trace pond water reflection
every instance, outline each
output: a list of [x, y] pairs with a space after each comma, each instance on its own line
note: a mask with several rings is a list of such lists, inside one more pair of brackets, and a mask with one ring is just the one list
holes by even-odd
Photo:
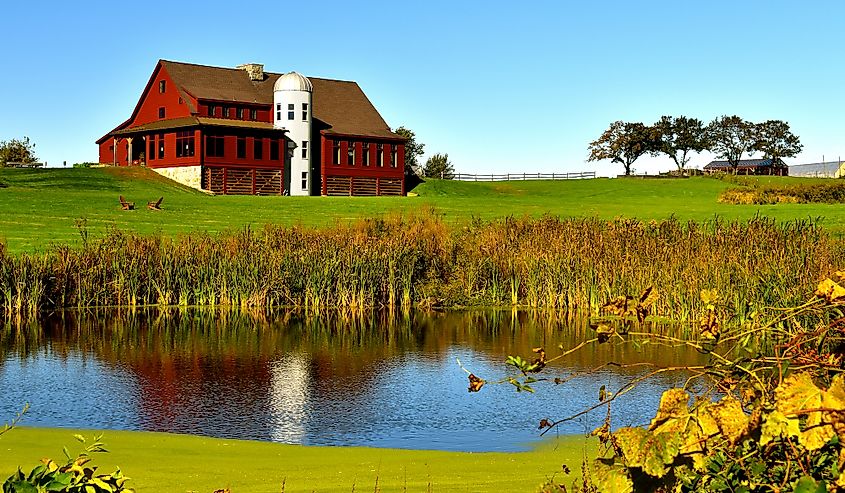
[[[562, 320], [535, 312], [485, 311], [400, 315], [377, 313], [361, 318], [304, 318], [292, 312], [263, 313], [192, 309], [91, 314], [64, 311], [37, 323], [0, 325], [0, 416], [12, 417], [25, 401], [32, 403], [23, 425], [163, 431], [303, 444], [344, 445], [474, 451], [519, 451], [538, 439], [537, 424], [541, 418], [562, 418], [595, 404], [600, 385], [614, 392], [644, 369], [608, 368], [561, 385], [537, 384], [537, 394], [517, 393], [510, 385], [488, 386], [475, 395], [467, 392], [467, 374], [455, 363], [457, 358], [475, 374], [492, 381], [513, 373], [502, 363], [509, 354], [532, 358], [531, 348], [543, 346], [552, 357], [560, 344], [569, 349], [592, 335], [585, 323]], [[701, 363], [703, 357], [694, 351], [647, 345], [635, 351], [631, 346], [592, 345], [557, 362], [546, 373], [564, 377], [611, 360], [622, 363], [651, 362], [666, 366]], [[615, 425], [642, 424], [654, 413], [661, 391], [684, 378], [674, 374], [649, 380], [613, 404]], [[604, 417], [603, 409], [559, 427], [558, 433], [583, 433], [596, 427]]]

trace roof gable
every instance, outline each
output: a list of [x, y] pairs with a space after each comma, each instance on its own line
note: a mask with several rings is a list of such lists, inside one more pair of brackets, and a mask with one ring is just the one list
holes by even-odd
[[97, 144], [101, 144], [112, 135], [113, 132], [124, 129], [132, 123], [136, 117], [154, 80], [156, 79], [159, 72], [162, 68], [161, 60], [157, 64], [149, 78], [129, 118], [117, 126], [111, 131], [96, 141]]
[[[184, 117], [196, 111], [194, 101], [176, 84], [161, 60], [157, 64], [145, 86], [129, 118], [117, 126], [113, 130], [96, 141], [97, 144], [101, 144], [116, 132], [123, 130], [131, 126], [145, 125], [159, 119], [151, 117], [149, 113], [160, 106], [166, 106], [177, 111], [176, 116], [171, 113], [168, 117]], [[168, 82], [168, 86], [176, 85], [178, 89], [175, 93], [171, 91], [165, 95], [155, 95], [152, 91], [154, 82], [159, 79], [160, 75]], [[151, 95], [169, 98], [173, 104], [169, 104], [165, 101], [149, 101]], [[145, 106], [148, 106], [145, 116], [142, 112]], [[179, 108], [183, 104], [187, 104], [187, 108]], [[178, 98], [179, 104], [174, 104]]]

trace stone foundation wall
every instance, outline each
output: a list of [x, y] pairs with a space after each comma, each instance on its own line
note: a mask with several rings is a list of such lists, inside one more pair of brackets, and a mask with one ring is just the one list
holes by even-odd
[[202, 179], [201, 166], [186, 166], [182, 167], [150, 168], [161, 175], [177, 182], [196, 189], [201, 189]]

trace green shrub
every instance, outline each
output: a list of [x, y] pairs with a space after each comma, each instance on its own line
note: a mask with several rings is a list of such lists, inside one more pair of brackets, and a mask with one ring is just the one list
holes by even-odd
[[[134, 491], [125, 486], [127, 479], [119, 469], [110, 474], [96, 474], [96, 467], [90, 467], [91, 459], [90, 455], [94, 453], [108, 452], [100, 440], [101, 436], [96, 436], [91, 444], [86, 446], [76, 457], [71, 457], [65, 447], [63, 451], [67, 460], [61, 465], [50, 459], [42, 459], [41, 464], [32, 469], [30, 473], [26, 474], [20, 469], [6, 480], [3, 485], [3, 493], [35, 493], [48, 492], [71, 493], [130, 493]], [[76, 439], [85, 445], [86, 439], [80, 435], [74, 435]]]
[[845, 182], [832, 180], [828, 183], [782, 185], [784, 186], [755, 186], [746, 179], [734, 182], [743, 186], [725, 190], [719, 197], [719, 202], [735, 204], [754, 204], [761, 205], [785, 203], [845, 203]]

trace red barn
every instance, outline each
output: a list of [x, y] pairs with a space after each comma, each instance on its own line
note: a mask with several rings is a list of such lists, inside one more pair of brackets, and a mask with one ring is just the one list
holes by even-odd
[[159, 60], [130, 118], [98, 140], [100, 163], [118, 166], [147, 166], [163, 175], [196, 188], [224, 194], [355, 195], [405, 195], [404, 138], [393, 133], [356, 82], [304, 77], [294, 71], [283, 75], [264, 72], [261, 64], [247, 64], [232, 69]]

